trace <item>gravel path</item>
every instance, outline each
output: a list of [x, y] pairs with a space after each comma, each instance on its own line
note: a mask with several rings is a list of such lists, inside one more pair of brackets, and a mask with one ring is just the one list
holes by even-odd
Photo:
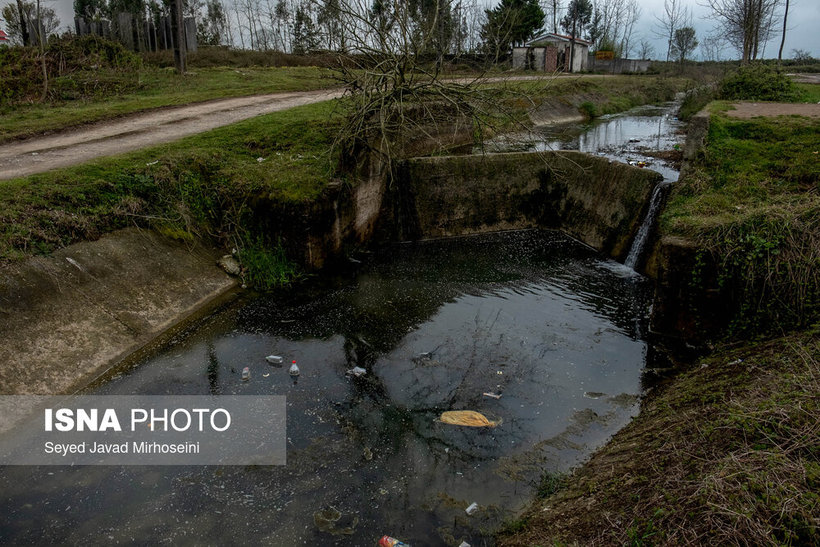
[[80, 164], [101, 157], [123, 153], [158, 144], [168, 142], [261, 115], [304, 105], [328, 100], [342, 95], [342, 90], [321, 90], [317, 91], [281, 93], [219, 100], [137, 114], [76, 129], [67, 130], [53, 135], [4, 144], [0, 148], [0, 180], [25, 176], [50, 170]]

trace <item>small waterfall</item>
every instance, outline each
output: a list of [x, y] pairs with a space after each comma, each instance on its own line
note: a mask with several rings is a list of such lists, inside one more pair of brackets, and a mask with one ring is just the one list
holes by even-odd
[[669, 183], [664, 182], [657, 185], [654, 190], [650, 200], [649, 209], [639, 230], [632, 244], [624, 265], [634, 270], [643, 253], [645, 246], [656, 220], [660, 207], [664, 192]]

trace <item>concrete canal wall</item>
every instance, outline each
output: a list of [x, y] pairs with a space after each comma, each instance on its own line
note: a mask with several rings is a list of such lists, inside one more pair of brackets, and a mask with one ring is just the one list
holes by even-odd
[[[401, 163], [393, 177], [388, 177], [380, 163], [364, 166], [365, 175], [356, 185], [330, 184], [320, 199], [302, 204], [284, 206], [262, 196], [251, 201], [255, 227], [281, 239], [291, 257], [300, 257], [307, 270], [319, 270], [341, 257], [351, 248], [381, 241], [433, 238], [501, 230], [540, 227], [559, 229], [618, 260], [624, 257], [644, 215], [653, 187], [662, 178], [656, 173], [576, 152], [559, 152], [415, 158]], [[183, 322], [207, 311], [236, 292], [237, 281], [216, 265], [221, 253], [200, 244], [193, 245], [172, 241], [151, 231], [132, 228], [108, 234], [97, 241], [75, 244], [46, 257], [36, 257], [0, 271], [0, 394], [42, 394], [69, 393], [84, 386]]]

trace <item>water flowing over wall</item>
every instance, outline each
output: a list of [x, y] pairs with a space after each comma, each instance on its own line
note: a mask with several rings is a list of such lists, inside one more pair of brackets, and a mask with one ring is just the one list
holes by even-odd
[[406, 161], [400, 167], [393, 185], [388, 189], [383, 220], [384, 232], [399, 240], [444, 237], [501, 230], [540, 227], [559, 229], [588, 245], [619, 260], [625, 257], [645, 215], [653, 189], [663, 178], [657, 173], [582, 153], [562, 151], [558, 152], [515, 153], [417, 158]]

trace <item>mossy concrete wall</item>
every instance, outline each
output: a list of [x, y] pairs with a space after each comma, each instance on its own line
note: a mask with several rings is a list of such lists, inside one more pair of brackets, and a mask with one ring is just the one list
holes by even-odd
[[511, 229], [544, 227], [562, 230], [584, 243], [617, 259], [624, 258], [645, 214], [652, 190], [663, 178], [658, 173], [578, 152], [548, 152], [544, 153], [516, 153], [418, 158], [402, 162], [386, 198], [385, 225], [392, 238], [400, 240], [443, 237]]
[[[656, 281], [650, 324], [652, 332], [663, 336], [684, 340], [690, 344], [698, 345], [719, 337], [725, 330], [730, 320], [728, 302], [719, 285], [717, 267], [710, 253], [704, 251], [700, 245], [689, 239], [664, 233], [661, 225], [658, 229], [646, 261], [645, 273]], [[684, 147], [684, 162], [677, 184], [684, 184], [690, 171], [692, 162], [702, 150], [709, 127], [710, 114], [707, 107], [694, 116], [688, 125], [687, 138]]]

